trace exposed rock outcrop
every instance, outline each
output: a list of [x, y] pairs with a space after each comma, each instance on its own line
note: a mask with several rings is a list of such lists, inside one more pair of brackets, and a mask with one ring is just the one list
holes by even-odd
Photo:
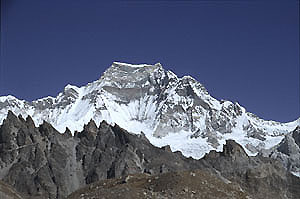
[[232, 140], [227, 140], [222, 152], [218, 152], [212, 151], [205, 156], [202, 160], [216, 170], [220, 175], [233, 182], [238, 182], [240, 186], [254, 198], [296, 198], [300, 196], [300, 179], [286, 171], [281, 162], [268, 157], [264, 157], [260, 154], [254, 157], [250, 157], [247, 155], [242, 147]]
[[298, 126], [295, 130], [285, 136], [283, 140], [277, 145], [270, 150], [266, 152], [265, 153], [264, 155], [278, 160], [282, 162], [287, 169], [289, 171], [295, 175], [300, 177], [300, 126]]
[[3, 180], [14, 187], [18, 191], [32, 198], [63, 198], [80, 187], [101, 180], [109, 178], [114, 178], [136, 173], [145, 173], [154, 174], [163, 173], [171, 171], [188, 170], [202, 167], [201, 163], [195, 160], [186, 158], [179, 153], [173, 153], [165, 147], [160, 149], [153, 146], [143, 134], [139, 135], [133, 135], [128, 133], [117, 125], [112, 126], [103, 121], [98, 128], [92, 120], [85, 126], [83, 132], [77, 132], [73, 138], [69, 133], [61, 134], [54, 129], [49, 123], [45, 122], [36, 129], [30, 117], [25, 120], [21, 117], [17, 117], [10, 111], [8, 115], [0, 129], [0, 175]]
[[222, 152], [212, 151], [200, 160], [185, 157], [179, 152], [172, 153], [169, 146], [158, 148], [153, 146], [143, 134], [135, 135], [129, 133], [117, 125], [113, 126], [103, 121], [98, 128], [92, 119], [81, 132], [76, 132], [73, 137], [67, 128], [64, 135], [55, 130], [49, 123], [45, 122], [36, 128], [30, 116], [25, 119], [10, 112], [0, 128], [0, 179], [13, 187], [25, 197], [30, 198], [65, 198], [71, 193], [84, 186], [102, 180], [123, 177], [139, 173], [154, 175], [173, 172], [189, 171], [199, 169], [204, 172], [209, 172], [211, 176], [226, 184], [231, 182], [236, 184], [251, 197], [258, 198], [294, 198], [300, 195], [299, 190], [300, 179], [287, 173], [282, 164], [267, 157], [258, 156], [254, 157], [249, 157], [241, 146], [232, 140], [227, 141]]
[[7, 184], [2, 181], [0, 181], [0, 198], [3, 199], [23, 199], [23, 197], [15, 190], [14, 189], [14, 188]]

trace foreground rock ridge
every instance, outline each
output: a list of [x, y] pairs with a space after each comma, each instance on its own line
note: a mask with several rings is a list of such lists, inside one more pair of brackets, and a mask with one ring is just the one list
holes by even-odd
[[[66, 198], [69, 194], [69, 198], [171, 198], [209, 198], [297, 198], [300, 194], [300, 179], [287, 171], [280, 161], [261, 155], [253, 157], [248, 156], [243, 147], [232, 140], [227, 140], [221, 152], [211, 151], [199, 160], [184, 157], [181, 152], [172, 152], [169, 146], [158, 148], [152, 145], [143, 133], [136, 135], [131, 134], [117, 125], [112, 126], [103, 120], [99, 126], [91, 119], [83, 128], [82, 132], [75, 132], [73, 137], [68, 128], [62, 135], [51, 124], [44, 122], [37, 127], [29, 115], [25, 120], [21, 115], [17, 116], [10, 111], [0, 127], [0, 178], [3, 182], [0, 187], [0, 196], [15, 196], [15, 198]], [[296, 138], [298, 144], [298, 134], [292, 133]], [[297, 128], [294, 132], [298, 132]]]
[[111, 124], [116, 124], [130, 132], [138, 134], [143, 132], [153, 145], [160, 147], [168, 144], [174, 152], [179, 150], [186, 156], [198, 159], [211, 150], [221, 151], [226, 139], [232, 139], [241, 144], [249, 155], [254, 155], [266, 149], [270, 149], [280, 142], [285, 136], [299, 125], [300, 120], [288, 123], [280, 123], [272, 121], [265, 121], [250, 113], [237, 103], [224, 100], [219, 101], [210, 95], [203, 85], [190, 76], [178, 77], [172, 72], [164, 69], [160, 64], [150, 65], [144, 64], [136, 65], [114, 62], [103, 74], [100, 79], [79, 88], [68, 84], [57, 97], [47, 97], [31, 102], [17, 99], [12, 96], [0, 96], [0, 123], [6, 116], [9, 109], [17, 115], [21, 114], [25, 119], [29, 114], [38, 126], [46, 121], [63, 133], [67, 126], [72, 133], [83, 130], [84, 125], [93, 119], [98, 126], [104, 120]]

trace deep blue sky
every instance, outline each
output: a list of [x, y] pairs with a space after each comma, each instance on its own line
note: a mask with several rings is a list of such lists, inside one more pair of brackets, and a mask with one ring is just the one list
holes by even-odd
[[0, 96], [11, 94], [21, 99], [32, 100], [49, 95], [56, 96], [69, 83], [80, 86], [99, 78], [103, 72], [114, 61], [133, 63], [145, 63], [152, 64], [159, 62], [167, 69], [173, 70], [178, 76], [191, 75], [203, 84], [214, 97], [238, 102], [248, 110], [265, 119], [270, 119], [280, 121], [290, 121], [299, 117], [299, 15], [299, 1], [294, 0], [270, 1], [221, 0], [209, 1], [125, 1], [109, 2], [93, 0], [2, 0], [1, 9], [1, 51]]

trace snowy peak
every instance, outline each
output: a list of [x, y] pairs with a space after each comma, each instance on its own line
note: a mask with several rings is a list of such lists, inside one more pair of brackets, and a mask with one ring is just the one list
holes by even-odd
[[125, 67], [129, 68], [127, 67], [134, 68], [142, 68], [147, 67], [151, 67], [154, 65], [142, 64], [132, 64], [120, 62], [113, 62], [112, 66], [119, 67]]
[[144, 64], [136, 65], [114, 62], [111, 67], [108, 68], [100, 79], [105, 85], [108, 85], [120, 88], [125, 88], [144, 87], [149, 85], [150, 84], [157, 84], [161, 83], [160, 80], [164, 79], [167, 75], [167, 73], [162, 67], [160, 64], [152, 65], [148, 65]]
[[41, 124], [46, 120], [62, 133], [68, 128], [71, 132], [84, 130], [82, 129], [92, 118], [97, 126], [104, 120], [111, 124], [116, 124], [130, 132], [138, 134], [144, 132], [148, 139], [156, 146], [170, 145], [171, 149], [181, 151], [184, 155], [199, 158], [212, 149], [221, 150], [226, 139], [232, 139], [242, 145], [248, 154], [253, 155], [263, 149], [268, 149], [279, 143], [287, 133], [293, 130], [299, 124], [299, 120], [289, 123], [281, 123], [270, 121], [265, 121], [248, 112], [238, 104], [227, 101], [220, 101], [212, 97], [201, 83], [190, 76], [178, 77], [172, 72], [164, 69], [160, 63], [154, 65], [142, 64], [138, 65], [116, 62], [111, 65], [99, 79], [79, 88], [72, 85], [67, 85], [62, 92], [55, 97], [47, 97], [31, 102], [20, 100], [12, 96], [6, 96], [0, 97], [0, 123], [6, 116], [9, 109], [16, 115], [21, 114], [25, 119], [29, 114], [37, 125]]

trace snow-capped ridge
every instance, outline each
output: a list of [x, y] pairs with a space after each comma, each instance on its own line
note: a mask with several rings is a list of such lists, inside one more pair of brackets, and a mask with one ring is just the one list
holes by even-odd
[[67, 84], [64, 89], [64, 91], [72, 89], [76, 91], [80, 90], [79, 89], [77, 86], [69, 84]]
[[115, 62], [117, 61], [113, 62], [113, 65], [121, 66], [125, 66], [130, 67], [137, 68], [151, 66], [153, 65], [143, 64], [132, 64], [121, 62]]
[[68, 128], [72, 133], [83, 130], [84, 126], [93, 118], [97, 127], [103, 120], [112, 125], [116, 124], [130, 132], [137, 134], [144, 132], [151, 143], [157, 146], [169, 145], [173, 151], [179, 150], [185, 155], [200, 158], [206, 153], [213, 149], [220, 150], [226, 139], [233, 139], [242, 145], [248, 154], [255, 154], [260, 150], [272, 147], [280, 142], [284, 135], [293, 130], [299, 124], [300, 119], [289, 123], [281, 123], [270, 121], [265, 121], [247, 112], [245, 108], [241, 106], [237, 102], [233, 103], [226, 100], [220, 101], [212, 97], [203, 85], [194, 78], [190, 76], [177, 77], [172, 71], [164, 69], [159, 62], [154, 65], [142, 64], [132, 64], [117, 62], [113, 62], [111, 66], [107, 69], [99, 79], [80, 87], [68, 84], [56, 97], [47, 97], [30, 102], [19, 100], [12, 96], [0, 96], [0, 123], [6, 116], [8, 110], [12, 110], [16, 115], [31, 116], [36, 125], [42, 124], [46, 120], [62, 133]]

